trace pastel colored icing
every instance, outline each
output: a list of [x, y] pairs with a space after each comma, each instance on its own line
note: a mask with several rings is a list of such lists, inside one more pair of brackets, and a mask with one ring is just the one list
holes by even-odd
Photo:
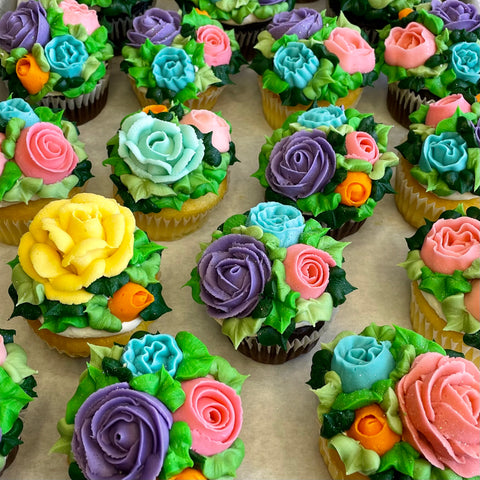
[[100, 27], [97, 14], [95, 10], [91, 9], [86, 4], [80, 4], [74, 0], [63, 0], [59, 3], [59, 7], [63, 10], [63, 20], [66, 25], [77, 25], [79, 24], [84, 26], [88, 34], [91, 35], [94, 31]]
[[204, 44], [204, 54], [205, 62], [210, 66], [228, 65], [232, 55], [232, 51], [229, 38], [223, 29], [215, 25], [202, 25], [197, 30], [197, 42]]
[[[8, 160], [5, 156], [1, 150], [0, 151], [0, 176], [4, 169], [5, 164]], [[5, 134], [0, 132], [0, 147], [1, 149], [1, 145], [5, 138]]]
[[430, 104], [428, 110], [424, 124], [434, 127], [442, 120], [452, 116], [456, 111], [458, 107], [462, 112], [467, 113], [471, 111], [471, 106], [465, 99], [462, 94], [452, 94], [450, 95]]
[[360, 131], [355, 131], [353, 132], [349, 132], [345, 137], [345, 145], [347, 152], [344, 158], [354, 158], [366, 160], [373, 165], [378, 160], [380, 155], [377, 143], [373, 137], [366, 132]]
[[0, 364], [1, 366], [4, 362], [7, 356], [7, 352], [4, 343], [4, 339], [2, 335], [0, 335]]
[[465, 306], [468, 311], [476, 320], [480, 321], [480, 279], [475, 279], [471, 282], [472, 290], [464, 295]]
[[302, 8], [296, 8], [290, 11], [281, 12], [276, 14], [267, 26], [268, 32], [277, 40], [284, 35], [296, 35], [300, 39], [304, 39], [308, 38], [321, 29], [323, 24], [323, 21], [320, 13], [313, 9], [304, 7]]
[[12, 98], [4, 101], [0, 102], [0, 119], [7, 121], [11, 120], [13, 118], [19, 118], [25, 121], [25, 127], [29, 127], [36, 123], [40, 121], [39, 117], [36, 114], [30, 105], [24, 100], [20, 98]]

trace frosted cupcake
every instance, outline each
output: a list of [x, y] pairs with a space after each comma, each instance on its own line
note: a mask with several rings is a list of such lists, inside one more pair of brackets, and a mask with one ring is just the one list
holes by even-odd
[[[130, 339], [126, 345], [116, 345], [112, 348], [99, 348], [92, 345], [90, 360], [74, 395], [67, 405], [65, 417], [58, 422], [58, 430], [61, 437], [51, 451], [68, 455], [69, 463], [69, 478], [91, 480], [128, 479], [132, 480], [179, 479], [197, 480], [234, 478], [244, 456], [244, 444], [239, 437], [243, 414], [240, 394], [243, 383], [247, 377], [239, 374], [224, 358], [210, 355], [206, 347], [198, 338], [187, 332], [180, 332], [174, 337], [166, 334], [139, 332]], [[111, 442], [107, 439], [122, 439]]]
[[415, 235], [407, 240], [409, 250], [406, 261], [401, 264], [406, 270], [411, 283], [411, 295], [410, 312], [413, 328], [422, 335], [439, 343], [445, 348], [461, 351], [470, 360], [480, 367], [480, 227], [480, 210], [472, 207], [466, 212], [445, 211], [436, 222], [427, 221], [425, 225], [418, 229]]
[[345, 295], [354, 290], [345, 277], [345, 272], [342, 268], [342, 252], [347, 243], [337, 241], [325, 234], [329, 231], [313, 219], [306, 222], [298, 209], [273, 202], [265, 202], [258, 205], [245, 214], [231, 216], [212, 235], [212, 243], [202, 245], [202, 251], [197, 260], [198, 265], [191, 271], [191, 280], [187, 283], [192, 289], [192, 296], [197, 303], [206, 305], [208, 314], [222, 325], [222, 332], [229, 337], [235, 349], [261, 363], [279, 364], [297, 357], [311, 350], [318, 341], [322, 325], [332, 318], [333, 309], [346, 301]]
[[158, 279], [162, 247], [150, 241], [144, 231], [136, 228], [133, 214], [114, 200], [97, 195], [84, 193], [76, 195], [72, 199], [52, 201], [36, 215], [20, 242], [17, 257], [9, 263], [12, 269], [12, 282], [8, 292], [15, 306], [11, 317], [24, 317], [38, 336], [60, 352], [72, 356], [89, 356], [89, 344], [111, 347], [116, 342], [125, 342], [134, 331], [145, 329], [149, 323], [170, 310], [165, 304], [161, 294], [162, 287]]
[[87, 180], [91, 177], [91, 164], [79, 139], [75, 126], [62, 118], [62, 112], [56, 113], [46, 107], [31, 108], [22, 98], [11, 98], [0, 103], [0, 241], [12, 245], [18, 245], [20, 238], [27, 230], [30, 222], [40, 209], [52, 200], [67, 198], [83, 188]]
[[395, 179], [396, 203], [398, 209], [408, 223], [417, 228], [423, 225], [425, 218], [435, 221], [443, 211], [454, 209], [461, 203], [465, 208], [472, 206], [480, 208], [480, 175], [478, 168], [480, 149], [480, 103], [470, 105], [461, 94], [454, 94], [428, 105], [424, 105], [410, 116], [411, 123], [407, 140], [397, 147], [402, 155]]
[[94, 118], [103, 108], [107, 100], [109, 77], [106, 63], [113, 55], [112, 47], [107, 40], [107, 30], [99, 24], [96, 13], [73, 0], [46, 0], [38, 1], [30, 0], [20, 4], [15, 11], [6, 13], [0, 20], [0, 37], [1, 75], [7, 82], [9, 91], [13, 96], [24, 98], [31, 104], [37, 104], [63, 110], [67, 118], [80, 124]]
[[115, 185], [117, 197], [134, 213], [138, 227], [145, 230], [153, 240], [171, 240], [182, 237], [200, 227], [211, 210], [221, 201], [227, 190], [227, 168], [236, 161], [235, 148], [230, 135], [230, 125], [219, 115], [207, 110], [192, 110], [188, 112], [182, 106], [172, 107], [169, 112], [162, 104], [124, 117], [118, 132], [107, 144], [109, 157], [103, 164], [111, 166], [113, 173], [110, 177]]
[[480, 475], [480, 421], [478, 405], [480, 398], [480, 372], [472, 362], [457, 356], [456, 352], [447, 352], [439, 345], [410, 330], [394, 326], [379, 326], [372, 324], [358, 335], [348, 331], [340, 333], [331, 343], [322, 345], [322, 350], [314, 354], [309, 384], [319, 399], [317, 414], [321, 425], [320, 436], [320, 451], [333, 479], [373, 480], [381, 477], [427, 479], [441, 478], [472, 479]]
[[265, 198], [298, 207], [307, 217], [312, 217], [330, 229], [330, 235], [338, 239], [357, 231], [366, 219], [372, 215], [376, 205], [386, 193], [394, 193], [390, 183], [392, 167], [398, 164], [398, 157], [387, 149], [389, 126], [375, 122], [372, 114], [362, 114], [352, 108], [345, 110], [334, 105], [327, 107], [317, 107], [305, 112], [300, 111], [289, 117], [282, 128], [275, 130], [262, 147], [259, 156], [259, 169], [253, 174], [265, 189]]
[[373, 49], [361, 35], [360, 29], [348, 22], [342, 14], [338, 17], [327, 17], [324, 10], [321, 14], [310, 8], [300, 8], [274, 17], [266, 30], [260, 33], [255, 48], [259, 51], [250, 66], [259, 76], [259, 84], [262, 96], [262, 104], [265, 118], [273, 129], [280, 128], [288, 116], [299, 110], [307, 110], [311, 105], [326, 106], [332, 104], [353, 107], [361, 94], [362, 87], [369, 85], [377, 78], [375, 54]]

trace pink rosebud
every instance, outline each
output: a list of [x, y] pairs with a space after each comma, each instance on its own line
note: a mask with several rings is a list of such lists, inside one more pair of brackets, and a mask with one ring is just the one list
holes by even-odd
[[85, 28], [88, 34], [91, 35], [94, 31], [100, 27], [98, 19], [97, 12], [84, 4], [80, 4], [74, 0], [63, 0], [59, 3], [59, 7], [63, 10], [63, 20], [66, 25], [73, 25], [82, 24]]
[[353, 158], [365, 160], [373, 165], [379, 159], [379, 152], [377, 144], [373, 137], [366, 132], [360, 131], [347, 133], [345, 140], [345, 144], [347, 151], [346, 158]]
[[205, 25], [198, 28], [197, 33], [197, 42], [204, 43], [204, 54], [205, 62], [210, 66], [216, 66], [229, 64], [232, 54], [230, 39], [223, 29], [214, 25]]
[[0, 175], [2, 174], [5, 166], [5, 164], [8, 160], [2, 152], [1, 149], [1, 145], [3, 141], [6, 137], [4, 133], [0, 133]]
[[452, 94], [428, 105], [429, 107], [424, 124], [434, 127], [442, 120], [450, 117], [455, 113], [458, 107], [464, 113], [471, 112], [471, 106], [465, 99], [462, 94]]
[[0, 335], [0, 365], [3, 365], [7, 357], [7, 352], [4, 343], [4, 339], [2, 335]]
[[465, 306], [467, 310], [476, 320], [480, 321], [480, 279], [475, 279], [471, 281], [472, 289], [469, 293], [464, 295]]

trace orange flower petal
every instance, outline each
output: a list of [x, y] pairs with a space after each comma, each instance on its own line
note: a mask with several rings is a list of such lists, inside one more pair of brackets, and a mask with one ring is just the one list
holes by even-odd
[[195, 469], [191, 468], [187, 468], [178, 474], [170, 478], [169, 480], [207, 480], [205, 476], [199, 471]]
[[127, 322], [133, 320], [138, 317], [139, 313], [155, 300], [153, 295], [141, 285], [132, 282], [128, 282], [116, 292], [114, 294], [109, 300], [108, 305], [109, 311], [123, 322]]
[[362, 205], [367, 201], [371, 194], [372, 182], [369, 176], [362, 172], [355, 172], [349, 171], [345, 180], [335, 187], [335, 193], [340, 193], [341, 197], [341, 203], [345, 205], [353, 206], [357, 207]]
[[20, 81], [26, 90], [32, 95], [38, 93], [49, 80], [49, 72], [43, 72], [36, 61], [32, 54], [28, 54], [19, 59], [16, 65], [16, 73]]
[[168, 109], [165, 105], [161, 104], [152, 104], [154, 105], [149, 105], [143, 108], [142, 111], [146, 113], [151, 112], [155, 114], [156, 114], [169, 111], [168, 110]]
[[207, 11], [199, 9], [200, 8], [194, 7], [196, 12], [199, 14], [204, 15], [208, 17], [210, 17], [210, 16]]
[[401, 19], [407, 16], [414, 11], [413, 10], [412, 8], [404, 8], [398, 12], [398, 18]]

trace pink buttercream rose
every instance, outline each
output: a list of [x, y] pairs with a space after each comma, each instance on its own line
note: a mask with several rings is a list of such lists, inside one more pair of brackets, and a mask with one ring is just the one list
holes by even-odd
[[229, 124], [220, 116], [208, 110], [202, 109], [197, 110], [192, 110], [184, 116], [180, 122], [182, 124], [186, 124], [195, 126], [204, 134], [212, 132], [212, 145], [223, 154], [229, 150], [229, 145], [231, 140]]
[[452, 94], [428, 105], [429, 107], [424, 124], [434, 127], [442, 120], [452, 116], [458, 108], [465, 113], [471, 112], [471, 106], [465, 99], [462, 94]]
[[359, 32], [350, 28], [336, 27], [330, 34], [327, 40], [323, 41], [326, 49], [338, 57], [340, 67], [348, 73], [353, 74], [357, 72], [364, 73], [371, 72], [375, 66], [375, 56], [374, 49], [364, 40]]
[[287, 253], [283, 262], [285, 269], [285, 280], [291, 289], [300, 293], [301, 298], [306, 299], [318, 298], [324, 293], [329, 281], [329, 267], [335, 266], [335, 262], [331, 255], [326, 252], [305, 244], [295, 244], [287, 248]]
[[8, 160], [5, 156], [1, 150], [1, 145], [3, 141], [6, 137], [4, 133], [0, 133], [0, 176], [3, 172], [5, 164]]
[[396, 392], [399, 403], [400, 414], [404, 427], [403, 438], [422, 454], [434, 466], [441, 469], [449, 468], [462, 477], [469, 478], [480, 474], [480, 372], [473, 363], [463, 358], [446, 356], [439, 353], [430, 352], [418, 356], [414, 361], [409, 372], [397, 383]]
[[373, 165], [379, 159], [379, 152], [377, 144], [374, 138], [366, 132], [360, 131], [347, 133], [345, 140], [345, 144], [347, 152], [345, 156], [347, 158], [353, 158], [366, 160]]
[[88, 35], [91, 35], [94, 31], [100, 27], [98, 19], [97, 12], [86, 5], [77, 3], [75, 0], [63, 0], [59, 3], [59, 7], [63, 10], [63, 20], [66, 25], [73, 25], [82, 24], [86, 29]]
[[422, 259], [426, 266], [435, 272], [451, 275], [456, 270], [462, 271], [470, 267], [474, 260], [480, 258], [480, 221], [466, 216], [462, 216], [454, 219], [440, 219], [435, 222], [425, 238], [420, 253]]
[[5, 361], [7, 356], [7, 352], [4, 343], [4, 339], [2, 335], [0, 335], [0, 365], [3, 365], [4, 361]]
[[204, 43], [204, 54], [205, 62], [210, 66], [228, 65], [232, 56], [232, 52], [229, 38], [225, 31], [214, 25], [205, 25], [198, 28], [197, 33], [197, 42]]
[[385, 41], [385, 52], [384, 57], [387, 64], [394, 66], [399, 66], [407, 69], [419, 67], [424, 64], [426, 60], [435, 54], [436, 50], [435, 36], [426, 27], [416, 21], [408, 24], [405, 28], [399, 27], [393, 27]]
[[472, 289], [469, 293], [464, 295], [465, 306], [467, 310], [476, 320], [480, 321], [480, 279], [475, 279], [471, 281]]
[[205, 377], [186, 381], [181, 384], [186, 396], [185, 403], [173, 413], [174, 421], [184, 421], [189, 425], [192, 435], [192, 450], [201, 455], [209, 456], [222, 452], [231, 446], [240, 433], [243, 414], [240, 396], [231, 387], [212, 378]]
[[51, 184], [62, 180], [72, 173], [78, 162], [78, 158], [71, 145], [65, 137], [61, 129], [55, 125], [47, 122], [38, 122], [31, 126], [22, 130], [16, 145], [15, 156], [15, 160], [24, 175], [28, 177], [41, 178], [45, 184]]

